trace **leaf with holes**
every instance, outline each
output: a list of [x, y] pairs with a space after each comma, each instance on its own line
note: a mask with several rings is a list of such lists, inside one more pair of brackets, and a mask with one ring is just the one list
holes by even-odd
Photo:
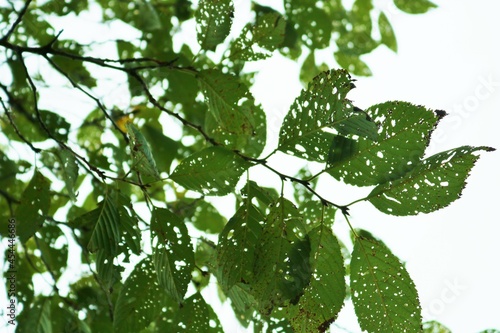
[[366, 111], [369, 117], [380, 124], [378, 139], [374, 141], [361, 138], [355, 140], [337, 137], [332, 140], [326, 171], [332, 176], [349, 184], [360, 186], [376, 185], [391, 180], [399, 178], [417, 165], [422, 157], [427, 146], [432, 132], [442, 116], [423, 107], [404, 102], [388, 102], [371, 106]]
[[31, 180], [21, 196], [20, 203], [16, 210], [15, 215], [17, 226], [17, 234], [19, 237], [21, 242], [24, 243], [38, 231], [42, 226], [50, 207], [51, 198], [50, 191], [50, 184], [49, 180], [36, 170]]
[[285, 11], [287, 18], [300, 36], [300, 39], [311, 49], [321, 49], [329, 46], [332, 33], [332, 18], [330, 17], [331, 13], [316, 6], [316, 1], [304, 1], [284, 0]]
[[[300, 95], [293, 103], [281, 126], [278, 149], [286, 153], [312, 161], [326, 162], [329, 148], [335, 135], [332, 130], [346, 131], [352, 134], [360, 135], [366, 131], [365, 125], [371, 127], [370, 121], [366, 120], [353, 127], [344, 123], [352, 121], [352, 117], [360, 116], [345, 95], [354, 87], [349, 74], [343, 70], [331, 70], [320, 74], [314, 78], [307, 89], [303, 90]], [[371, 129], [376, 133], [376, 126]]]
[[209, 147], [192, 155], [185, 159], [179, 164], [171, 175], [170, 178], [187, 189], [200, 192], [206, 195], [224, 195], [233, 191], [241, 175], [251, 164], [236, 154], [221, 147]]
[[197, 77], [205, 97], [205, 101], [209, 108], [210, 114], [213, 118], [207, 117], [206, 126], [209, 133], [214, 139], [230, 149], [236, 149], [254, 156], [260, 155], [264, 147], [266, 135], [266, 119], [265, 114], [260, 106], [255, 104], [255, 100], [245, 84], [242, 83], [236, 76], [223, 73], [217, 70], [206, 70], [200, 72]]
[[395, 4], [397, 8], [407, 13], [414, 14], [420, 14], [425, 13], [431, 9], [436, 7], [438, 6], [428, 0], [415, 0], [411, 1], [403, 0], [394, 0], [394, 4]]
[[132, 168], [139, 173], [148, 176], [152, 177], [156, 180], [160, 179], [160, 176], [156, 166], [156, 163], [151, 152], [151, 148], [149, 144], [143, 135], [136, 126], [131, 123], [127, 123], [126, 126], [127, 131], [130, 137], [131, 150], [133, 161]]
[[312, 273], [312, 277], [309, 284], [306, 288], [297, 305], [291, 306], [288, 310], [288, 318], [295, 331], [300, 332], [325, 332], [338, 315], [344, 303], [344, 299], [346, 295], [346, 290], [344, 261], [339, 244], [336, 238], [329, 227], [322, 225], [308, 232], [311, 245], [310, 261]]
[[466, 180], [472, 168], [479, 157], [477, 153], [481, 151], [491, 151], [495, 149], [488, 147], [477, 147], [463, 146], [431, 156], [420, 163], [404, 177], [380, 185], [373, 189], [366, 199], [379, 210], [388, 214], [401, 216], [432, 212], [447, 206], [452, 202], [459, 198], [466, 184]]
[[208, 333], [223, 332], [222, 327], [217, 317], [211, 307], [205, 301], [200, 293], [196, 293], [189, 297], [178, 311], [172, 322], [176, 332], [193, 332]]
[[63, 179], [65, 183], [66, 187], [66, 192], [67, 190], [69, 196], [72, 201], [76, 201], [75, 186], [76, 188], [76, 181], [78, 177], [78, 166], [76, 160], [75, 155], [67, 149], [56, 150], [56, 155], [59, 157], [61, 164]]
[[408, 273], [399, 260], [390, 251], [386, 246], [374, 240], [357, 238], [355, 242], [350, 265], [350, 284], [355, 312], [362, 330], [375, 333], [400, 332], [421, 332], [421, 310], [416, 288]]
[[216, 46], [222, 42], [228, 36], [231, 27], [234, 8], [233, 4], [231, 0], [219, 0], [215, 1], [211, 0], [201, 0], [196, 14], [197, 32], [198, 41], [202, 49], [207, 50], [215, 50]]
[[258, 16], [255, 25], [247, 24], [243, 29], [239, 36], [230, 44], [230, 53], [228, 58], [236, 62], [241, 61], [253, 61], [267, 58], [272, 55], [272, 53], [263, 51], [254, 46], [257, 45], [270, 51], [273, 51], [283, 44], [285, 35], [286, 22], [282, 15], [275, 11], [271, 11]]
[[149, 257], [147, 257], [137, 264], [132, 272], [124, 283], [116, 301], [114, 311], [114, 319], [113, 324], [114, 332], [127, 333], [135, 333], [141, 331], [160, 315], [163, 307], [167, 308], [169, 301], [167, 295], [159, 285], [156, 278], [155, 268]]
[[118, 246], [120, 239], [121, 230], [120, 227], [120, 217], [114, 201], [110, 193], [106, 193], [104, 199], [98, 204], [98, 208], [93, 211], [94, 217], [96, 218], [95, 223], [91, 237], [87, 247], [90, 252], [95, 252], [99, 250], [102, 250], [106, 256], [113, 257], [117, 254]]
[[194, 254], [186, 226], [180, 218], [166, 209], [155, 207], [152, 214], [151, 221], [151, 239], [153, 251], [153, 261], [159, 285], [162, 288], [178, 303], [182, 303], [185, 294], [189, 283], [191, 279], [191, 272], [194, 266]]
[[250, 202], [248, 198], [245, 203], [241, 206], [233, 217], [229, 221], [219, 236], [219, 242], [217, 247], [218, 281], [224, 291], [229, 291], [232, 286], [238, 282], [248, 283], [252, 281], [253, 273], [255, 245], [259, 239], [262, 229], [260, 223], [264, 218], [259, 211]]
[[311, 275], [311, 269], [309, 261], [310, 243], [305, 231], [300, 213], [292, 203], [281, 197], [275, 204], [265, 221], [262, 232], [255, 246], [253, 278], [251, 285], [252, 294], [259, 303], [259, 309], [264, 314], [270, 314], [274, 307], [283, 306], [291, 302], [297, 302], [300, 295], [309, 282]]

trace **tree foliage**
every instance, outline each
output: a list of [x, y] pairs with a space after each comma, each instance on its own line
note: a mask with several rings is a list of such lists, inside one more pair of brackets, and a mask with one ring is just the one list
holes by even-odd
[[[222, 325], [203, 292], [217, 285], [221, 301], [229, 301], [240, 324], [258, 331], [303, 332], [325, 332], [334, 323], [344, 305], [352, 300], [361, 329], [371, 332], [449, 332], [436, 321], [423, 324], [417, 290], [402, 261], [379, 239], [350, 225], [349, 214], [354, 203], [366, 200], [383, 213], [401, 216], [434, 212], [457, 200], [480, 153], [494, 150], [489, 147], [461, 147], [429, 156], [424, 155], [434, 129], [447, 113], [400, 101], [389, 101], [361, 110], [347, 95], [356, 86], [351, 75], [370, 75], [370, 70], [360, 57], [383, 45], [396, 52], [397, 42], [388, 15], [374, 6], [371, 0], [357, 0], [348, 8], [340, 1], [284, 1], [277, 8], [252, 2], [248, 18], [238, 32], [233, 23], [243, 12], [230, 0], [201, 0], [194, 4], [187, 0], [83, 1], [24, 1], [0, 4], [0, 124], [2, 129], [0, 152], [0, 210], [2, 224], [14, 217], [19, 243], [15, 249], [17, 276], [17, 300], [23, 307], [17, 318], [19, 332], [222, 332]], [[300, 78], [305, 86], [283, 119], [276, 147], [268, 147], [266, 112], [251, 94], [255, 73], [246, 65], [278, 53], [302, 64]], [[116, 39], [65, 38], [63, 19], [86, 14], [100, 22], [100, 28], [118, 23], [123, 30]], [[370, 194], [345, 206], [332, 202], [315, 187], [329, 177], [351, 185], [372, 187]], [[103, 86], [106, 81], [126, 85], [126, 105], [103, 100]], [[436, 6], [428, 0], [394, 1], [394, 6], [409, 14], [424, 13]], [[46, 101], [66, 95], [82, 97], [93, 106], [89, 113], [73, 109], [71, 102], [56, 106]], [[273, 157], [289, 155], [306, 164], [297, 174], [287, 175]], [[345, 245], [335, 232], [334, 219], [342, 214], [353, 231], [352, 244]], [[231, 218], [226, 218], [211, 198], [222, 195], [235, 204]], [[264, 187], [252, 172], [260, 168], [276, 175], [276, 187]], [[342, 69], [331, 69], [315, 60], [316, 53], [327, 50]], [[35, 293], [34, 280], [41, 274], [50, 282], [44, 293]], [[321, 165], [321, 171], [313, 175], [306, 165]], [[292, 195], [285, 194], [285, 182], [292, 183]], [[75, 262], [81, 269], [68, 279]], [[8, 237], [5, 224], [0, 231], [4, 240]]]

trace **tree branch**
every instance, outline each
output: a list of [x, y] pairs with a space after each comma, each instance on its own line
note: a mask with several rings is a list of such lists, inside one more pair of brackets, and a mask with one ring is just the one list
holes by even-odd
[[29, 6], [32, 1], [33, 0], [26, 0], [26, 1], [23, 7], [19, 13], [18, 16], [13, 24], [8, 31], [0, 40], [0, 44], [7, 42], [9, 38], [21, 22], [28, 9]]

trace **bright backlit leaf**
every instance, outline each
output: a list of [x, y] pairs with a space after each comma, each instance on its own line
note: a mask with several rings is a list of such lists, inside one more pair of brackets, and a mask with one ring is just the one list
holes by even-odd
[[376, 241], [362, 238], [357, 238], [355, 242], [350, 265], [350, 284], [353, 302], [357, 318], [361, 328], [366, 331], [376, 333], [398, 332], [417, 333], [421, 332], [421, 310], [416, 288], [408, 273], [401, 263], [386, 246]]
[[395, 34], [393, 29], [386, 15], [382, 12], [381, 12], [379, 16], [378, 23], [381, 36], [381, 43], [386, 45], [387, 47], [395, 52], [397, 52], [397, 42]]

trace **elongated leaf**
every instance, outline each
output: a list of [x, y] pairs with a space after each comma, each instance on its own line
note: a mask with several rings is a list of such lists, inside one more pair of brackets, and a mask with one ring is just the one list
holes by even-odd
[[241, 175], [250, 165], [250, 164], [237, 155], [221, 147], [211, 147], [205, 149], [190, 156], [181, 162], [170, 176], [170, 178], [187, 189], [200, 192], [209, 195], [224, 195], [230, 193], [235, 187]]
[[119, 192], [114, 192], [114, 201], [116, 204], [120, 222], [121, 235], [125, 248], [119, 252], [125, 254], [125, 260], [128, 260], [129, 255], [129, 251], [137, 255], [139, 255], [141, 251], [140, 241], [141, 237], [140, 231], [138, 227], [138, 218], [133, 208], [130, 198]]
[[136, 126], [131, 123], [126, 124], [127, 131], [130, 137], [131, 149], [133, 160], [133, 169], [140, 173], [144, 175], [150, 176], [157, 180], [160, 179], [160, 176], [148, 142]]
[[395, 52], [397, 52], [397, 43], [396, 36], [390, 23], [386, 15], [382, 12], [381, 12], [379, 16], [378, 23], [381, 36], [381, 43], [386, 45], [387, 47]]
[[114, 332], [121, 333], [135, 333], [139, 332], [145, 328], [160, 315], [163, 307], [167, 308], [169, 304], [167, 295], [158, 284], [153, 264], [150, 258], [148, 257], [139, 262], [125, 282], [120, 292], [116, 301], [114, 312]]
[[243, 206], [241, 206], [233, 217], [229, 221], [219, 236], [219, 242], [217, 247], [218, 281], [225, 292], [238, 282], [249, 283], [253, 277], [253, 273], [255, 246], [257, 243], [262, 230], [260, 223], [264, 218], [259, 211], [250, 203], [250, 199], [247, 199]]
[[153, 263], [155, 268], [159, 286], [165, 290], [178, 304], [182, 303], [185, 294], [189, 283], [191, 279], [191, 272], [194, 266], [194, 254], [186, 226], [181, 219], [166, 209], [154, 208], [151, 219], [151, 237], [153, 252]]
[[288, 310], [289, 320], [296, 332], [309, 332], [313, 333], [326, 331], [337, 316], [343, 305], [346, 292], [345, 274], [344, 261], [339, 244], [336, 238], [329, 227], [321, 225], [310, 231], [309, 236], [311, 246], [310, 261], [312, 273], [312, 277], [309, 284], [306, 288], [297, 305], [292, 307]]
[[57, 151], [58, 158], [60, 158], [63, 176], [67, 191], [69, 196], [72, 201], [76, 201], [75, 187], [78, 176], [78, 166], [76, 162], [76, 159], [73, 153], [66, 149], [62, 149]]
[[262, 313], [269, 314], [275, 306], [283, 306], [291, 302], [296, 302], [303, 289], [309, 282], [311, 271], [309, 260], [310, 244], [299, 213], [292, 203], [282, 197], [274, 206], [266, 219], [262, 232], [255, 249], [255, 263], [253, 273], [254, 277], [251, 286], [253, 295], [259, 303], [259, 308]]
[[393, 215], [413, 215], [432, 212], [447, 206], [452, 202], [459, 198], [466, 184], [465, 182], [472, 168], [479, 157], [476, 152], [495, 150], [489, 147], [476, 147], [464, 146], [431, 156], [418, 165], [410, 172], [402, 178], [382, 184], [373, 189], [367, 198], [376, 208], [385, 213]]
[[25, 333], [30, 333], [34, 332], [39, 333], [51, 333], [53, 332], [51, 316], [51, 298], [47, 297], [41, 297], [36, 299], [34, 303], [25, 308], [21, 314], [15, 322], [17, 322], [19, 326], [17, 327], [16, 332]]
[[42, 227], [45, 217], [49, 210], [50, 206], [50, 184], [49, 180], [36, 170], [34, 173], [33, 177], [24, 191], [20, 199], [20, 203], [16, 210], [15, 214], [17, 226], [17, 234], [19, 237], [21, 242], [25, 242], [36, 233], [37, 230]]
[[197, 32], [198, 41], [202, 49], [209, 50], [215, 50], [216, 46], [222, 42], [228, 36], [231, 27], [234, 8], [233, 4], [231, 0], [201, 0], [196, 14]]
[[206, 127], [212, 137], [230, 149], [236, 149], [254, 156], [259, 155], [264, 147], [266, 138], [266, 121], [265, 114], [260, 106], [256, 104], [254, 98], [248, 89], [236, 76], [223, 73], [217, 70], [206, 70], [200, 72], [197, 77], [205, 97], [212, 119], [207, 116]]
[[355, 311], [361, 329], [374, 333], [403, 332], [411, 333], [416, 332], [421, 332], [421, 310], [416, 288], [408, 273], [399, 260], [390, 251], [387, 247], [376, 241], [361, 238], [357, 238], [353, 250], [350, 268], [350, 284]]
[[435, 8], [438, 6], [428, 0], [415, 0], [411, 1], [403, 0], [394, 0], [394, 4], [401, 10], [407, 13], [414, 14], [420, 14], [424, 13], [433, 8]]
[[429, 142], [431, 134], [442, 115], [431, 111], [423, 107], [417, 106], [404, 102], [387, 102], [372, 106], [365, 111], [369, 116], [380, 124], [378, 139], [374, 141], [361, 138], [355, 140], [336, 137], [332, 142], [327, 168], [328, 173], [340, 180], [352, 185], [363, 186], [376, 185], [402, 176], [418, 164]]
[[108, 256], [113, 257], [117, 254], [118, 244], [120, 240], [120, 219], [118, 211], [113, 199], [110, 193], [106, 193], [104, 199], [98, 204], [98, 208], [93, 211], [94, 216], [96, 219], [94, 228], [89, 242], [87, 247], [90, 252], [94, 252], [101, 250]]
[[376, 129], [371, 122], [366, 119], [357, 126], [345, 126], [345, 122], [349, 121], [352, 116], [360, 116], [354, 110], [346, 95], [354, 86], [348, 73], [343, 70], [331, 70], [320, 74], [314, 78], [307, 89], [302, 91], [300, 95], [293, 103], [281, 126], [278, 149], [284, 152], [309, 160], [323, 162], [327, 160], [328, 151], [335, 135], [330, 131], [334, 129], [349, 130], [350, 134], [363, 135], [370, 126], [376, 136]]
[[175, 332], [189, 332], [210, 333], [223, 332], [221, 324], [211, 308], [205, 301], [200, 293], [196, 293], [187, 299], [183, 307], [179, 309], [174, 320]]

